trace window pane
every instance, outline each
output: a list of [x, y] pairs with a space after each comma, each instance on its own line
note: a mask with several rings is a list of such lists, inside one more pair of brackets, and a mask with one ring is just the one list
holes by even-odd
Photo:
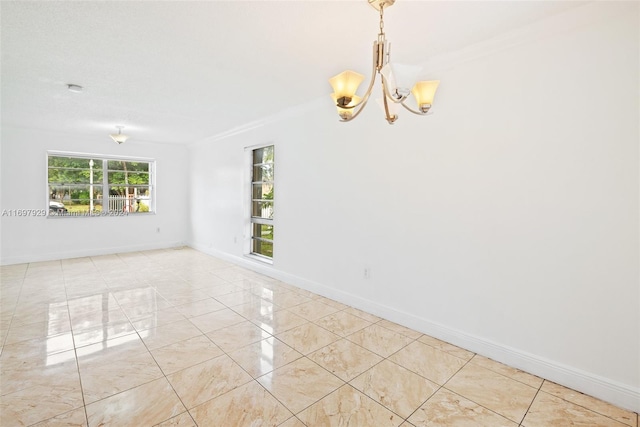
[[145, 185], [149, 185], [149, 174], [145, 172], [119, 172], [109, 171], [108, 180], [109, 184], [122, 184]]
[[147, 197], [136, 197], [138, 198], [115, 195], [110, 195], [108, 198], [109, 212], [118, 212], [139, 213], [150, 212], [151, 204], [151, 199]]
[[102, 171], [93, 171], [93, 177], [91, 177], [92, 172], [91, 170], [58, 168], [50, 168], [48, 171], [48, 179], [49, 183], [69, 184], [82, 183], [90, 183], [92, 178], [94, 183], [102, 183]]
[[253, 172], [252, 181], [255, 182], [273, 181], [274, 176], [273, 171], [273, 164], [265, 164], [261, 165], [253, 166]]
[[257, 224], [252, 224], [253, 229], [253, 233], [252, 236], [255, 237], [259, 237], [265, 239], [273, 240], [273, 225]]
[[150, 192], [150, 187], [146, 186], [109, 186], [109, 194], [111, 195], [128, 196], [133, 198], [138, 197], [145, 196], [145, 197], [149, 196]]
[[101, 185], [49, 185], [49, 195], [50, 199], [49, 206], [50, 213], [59, 213], [68, 212], [72, 213], [79, 212], [90, 212], [92, 203], [94, 212], [102, 212], [103, 190]]
[[269, 202], [253, 201], [252, 204], [252, 217], [255, 217], [269, 219], [273, 219], [273, 202]]
[[144, 172], [149, 172], [149, 162], [135, 162], [115, 160], [108, 160], [108, 168], [111, 172], [111, 170], [118, 171], [139, 172], [143, 171]]
[[274, 146], [264, 147], [259, 149], [253, 150], [253, 164], [266, 163], [273, 163], [274, 159]]
[[273, 255], [273, 243], [271, 242], [263, 241], [255, 239], [252, 239], [252, 252], [254, 253], [263, 255], [272, 259]]
[[144, 186], [109, 186], [109, 211], [116, 212], [124, 212], [133, 213], [150, 212], [151, 204], [151, 188]]
[[93, 170], [102, 170], [102, 160], [97, 159], [83, 158], [64, 157], [52, 156], [48, 156], [48, 164], [49, 168], [59, 168], [82, 169], [90, 169], [91, 167], [90, 163], [93, 161]]
[[273, 184], [271, 183], [269, 184], [253, 184], [252, 199], [260, 199], [273, 200]]
[[102, 178], [102, 161], [93, 159], [62, 157], [52, 156], [48, 158], [48, 181], [51, 183], [70, 184], [79, 183], [89, 183], [92, 177], [94, 182], [101, 182]]

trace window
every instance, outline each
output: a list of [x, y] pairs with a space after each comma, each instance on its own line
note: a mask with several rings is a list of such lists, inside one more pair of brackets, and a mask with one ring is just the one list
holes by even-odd
[[257, 255], [269, 258], [273, 258], [273, 238], [274, 228], [273, 224], [274, 202], [274, 146], [268, 146], [252, 150], [251, 200], [251, 253]]
[[61, 153], [48, 153], [48, 169], [49, 215], [77, 216], [110, 215], [115, 216], [149, 212], [154, 212], [154, 179], [153, 174], [155, 161], [147, 159], [124, 159], [91, 155], [68, 155]]

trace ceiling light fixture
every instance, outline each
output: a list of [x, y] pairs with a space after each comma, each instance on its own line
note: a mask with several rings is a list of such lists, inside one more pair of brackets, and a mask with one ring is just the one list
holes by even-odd
[[[430, 110], [439, 81], [420, 81], [413, 85], [422, 67], [390, 63], [390, 44], [385, 38], [383, 17], [384, 9], [393, 5], [396, 0], [368, 0], [369, 4], [380, 12], [380, 30], [377, 41], [373, 43], [373, 66], [370, 84], [364, 96], [360, 97], [355, 95], [358, 87], [365, 77], [353, 71], [347, 70], [328, 80], [335, 91], [331, 96], [336, 105], [341, 121], [347, 122], [357, 117], [367, 103], [372, 91], [377, 74], [380, 74], [383, 94], [382, 104], [388, 124], [393, 124], [399, 117], [392, 111], [395, 104], [399, 104], [411, 112], [418, 115], [426, 115]], [[414, 109], [406, 104], [406, 100], [413, 93], [418, 108]]]
[[68, 90], [71, 92], [78, 93], [82, 93], [84, 89], [82, 86], [75, 84], [67, 84]]
[[122, 129], [125, 127], [123, 126], [116, 126], [117, 130], [118, 128], [118, 133], [116, 134], [110, 134], [110, 136], [113, 140], [119, 144], [121, 144], [125, 142], [129, 137], [130, 136], [121, 133]]

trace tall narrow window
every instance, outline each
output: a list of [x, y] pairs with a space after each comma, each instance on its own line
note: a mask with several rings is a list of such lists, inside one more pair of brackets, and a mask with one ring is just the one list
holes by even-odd
[[252, 150], [251, 206], [251, 253], [257, 255], [273, 259], [273, 238], [274, 228], [273, 224], [274, 204], [274, 146], [267, 146]]

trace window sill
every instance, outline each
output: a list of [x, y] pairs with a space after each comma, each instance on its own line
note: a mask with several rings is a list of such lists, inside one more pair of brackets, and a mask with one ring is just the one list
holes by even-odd
[[268, 258], [260, 255], [254, 254], [245, 254], [244, 256], [249, 259], [252, 260], [266, 264], [271, 265], [273, 265], [273, 260], [272, 258]]

